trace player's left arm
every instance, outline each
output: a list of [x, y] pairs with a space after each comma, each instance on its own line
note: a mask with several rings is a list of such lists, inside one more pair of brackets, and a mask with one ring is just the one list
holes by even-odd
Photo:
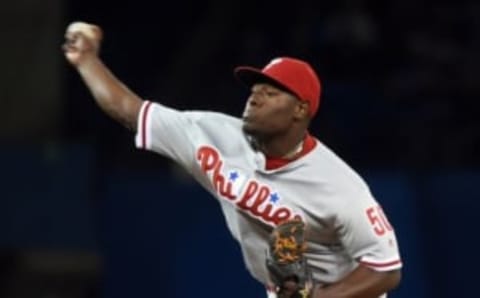
[[361, 264], [358, 267], [344, 278], [338, 282], [326, 287], [314, 289], [312, 297], [315, 298], [330, 298], [351, 297], [360, 298], [378, 298], [383, 294], [397, 287], [400, 282], [401, 276], [400, 269], [389, 271], [380, 272]]
[[398, 245], [393, 227], [381, 207], [370, 195], [366, 194], [363, 198], [358, 197], [348, 203], [348, 207], [341, 208], [338, 212], [337, 224], [337, 232], [346, 250], [352, 258], [358, 262], [358, 267], [338, 282], [324, 288], [316, 290], [313, 297], [343, 297], [376, 298], [398, 286], [401, 279], [401, 269], [402, 265]]

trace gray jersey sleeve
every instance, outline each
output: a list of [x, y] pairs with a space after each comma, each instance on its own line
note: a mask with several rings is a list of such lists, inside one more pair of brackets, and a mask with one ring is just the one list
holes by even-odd
[[163, 106], [159, 104], [145, 101], [141, 108], [138, 120], [137, 133], [135, 137], [135, 141], [136, 147], [158, 153], [175, 161], [187, 168], [191, 167], [194, 161], [194, 148], [193, 141], [195, 138], [195, 118], [196, 114], [192, 112], [183, 112]]
[[351, 257], [361, 263], [377, 271], [388, 271], [397, 269], [402, 266], [395, 233], [380, 205], [372, 198], [370, 194], [364, 194], [363, 197], [356, 197], [348, 201], [348, 205], [339, 210], [336, 222], [338, 232], [341, 240], [344, 246]]
[[146, 101], [142, 106], [139, 114], [135, 141], [137, 148], [152, 151], [171, 159], [191, 173], [203, 186], [205, 175], [200, 170], [196, 161], [196, 151], [200, 145], [208, 144], [223, 152], [227, 151], [234, 155], [238, 155], [238, 151], [244, 153], [243, 147], [238, 143], [242, 143], [244, 147], [247, 142], [241, 134], [240, 123], [240, 119], [217, 112], [205, 111], [179, 111], [159, 104]]

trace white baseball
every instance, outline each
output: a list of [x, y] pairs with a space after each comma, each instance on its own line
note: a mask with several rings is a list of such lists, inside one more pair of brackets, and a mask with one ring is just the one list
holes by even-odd
[[88, 38], [93, 39], [97, 38], [96, 37], [96, 26], [83, 22], [72, 22], [67, 28], [67, 32], [71, 33], [80, 32]]

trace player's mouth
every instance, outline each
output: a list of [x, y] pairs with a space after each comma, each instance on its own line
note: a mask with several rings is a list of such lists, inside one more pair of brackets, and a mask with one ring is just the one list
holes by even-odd
[[243, 116], [245, 117], [242, 117], [243, 123], [246, 124], [251, 123], [251, 118], [247, 116]]
[[255, 118], [253, 114], [252, 116], [252, 113], [244, 113], [242, 117], [243, 121], [243, 122], [248, 123], [252, 122], [254, 119]]
[[255, 118], [255, 112], [252, 111], [252, 109], [245, 109], [243, 113], [242, 118], [245, 120], [252, 120], [250, 119]]

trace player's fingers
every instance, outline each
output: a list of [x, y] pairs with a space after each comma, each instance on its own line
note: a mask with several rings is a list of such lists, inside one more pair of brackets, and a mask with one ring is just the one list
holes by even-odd
[[71, 44], [79, 43], [83, 43], [88, 42], [87, 39], [87, 37], [81, 32], [67, 32], [65, 35], [65, 42]]
[[77, 51], [77, 48], [75, 46], [68, 42], [65, 42], [61, 47], [64, 52], [66, 53], [73, 52]]
[[79, 32], [70, 32], [65, 35], [65, 40], [63, 45], [63, 49], [66, 51], [78, 51], [83, 52], [91, 50], [94, 50], [99, 46], [93, 42], [86, 37], [83, 33]]
[[66, 33], [65, 35], [65, 39], [64, 44], [67, 44], [72, 45], [77, 41], [78, 37], [78, 35], [73, 33]]
[[68, 53], [79, 52], [80, 50], [76, 44], [74, 43], [77, 43], [73, 40], [66, 40], [62, 45], [62, 50], [66, 53]]

